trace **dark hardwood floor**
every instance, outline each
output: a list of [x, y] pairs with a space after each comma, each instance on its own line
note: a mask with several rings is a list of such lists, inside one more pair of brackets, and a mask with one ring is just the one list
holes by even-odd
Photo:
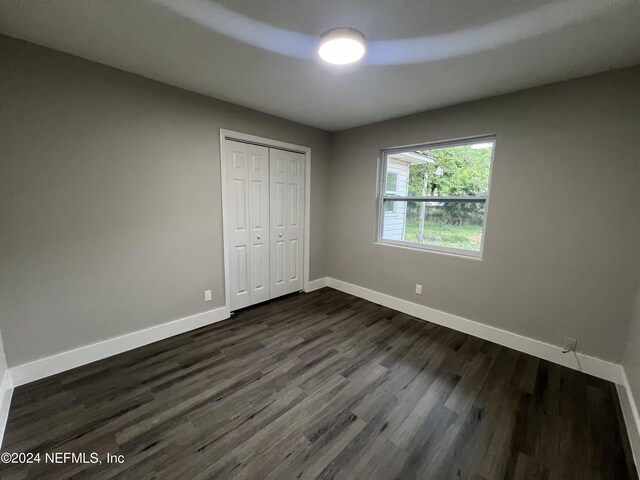
[[[325, 287], [316, 292], [291, 296], [239, 312], [230, 319], [15, 389], [2, 452], [97, 452], [103, 464], [64, 464], [0, 465], [0, 478], [162, 478], [177, 479], [222, 478], [273, 479], [323, 478], [404, 479], [614, 479], [637, 478], [625, 455], [626, 432], [619, 420], [619, 405], [613, 384], [455, 331], [431, 324]], [[125, 455], [123, 464], [105, 464], [105, 453]]]

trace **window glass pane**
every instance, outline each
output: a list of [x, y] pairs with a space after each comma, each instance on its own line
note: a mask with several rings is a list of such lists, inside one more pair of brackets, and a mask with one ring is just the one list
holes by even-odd
[[382, 238], [401, 241], [404, 240], [405, 230], [406, 225], [407, 205], [407, 201], [384, 200], [383, 231]]
[[383, 219], [382, 238], [421, 244], [479, 252], [481, 247], [485, 202], [423, 202], [384, 200], [385, 213]]
[[391, 167], [398, 168], [404, 163], [408, 175], [406, 193], [401, 195], [416, 196], [475, 196], [488, 194], [490, 167], [494, 144], [493, 139], [470, 144], [418, 150], [392, 154], [388, 155], [388, 172]]

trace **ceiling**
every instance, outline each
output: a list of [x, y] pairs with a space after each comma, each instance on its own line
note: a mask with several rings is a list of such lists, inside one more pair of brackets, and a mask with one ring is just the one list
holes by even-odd
[[[417, 112], [640, 63], [640, 0], [215, 0], [0, 0], [0, 33], [60, 50], [166, 83], [327, 130], [334, 131]], [[325, 31], [337, 26], [349, 26], [364, 32], [369, 46], [364, 60], [352, 66], [333, 66], [321, 63], [316, 54], [318, 36]]]

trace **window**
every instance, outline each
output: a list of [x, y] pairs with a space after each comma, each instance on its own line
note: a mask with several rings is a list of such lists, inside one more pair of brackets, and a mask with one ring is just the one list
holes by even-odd
[[480, 257], [482, 251], [495, 137], [484, 137], [457, 141], [383, 151], [382, 182], [385, 191], [380, 200], [380, 224], [378, 242], [409, 246], [424, 249]]

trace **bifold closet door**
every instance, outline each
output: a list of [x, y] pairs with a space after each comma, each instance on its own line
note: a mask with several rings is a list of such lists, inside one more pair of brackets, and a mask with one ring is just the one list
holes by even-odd
[[270, 293], [272, 298], [302, 290], [303, 286], [303, 250], [304, 218], [304, 177], [305, 157], [301, 154], [269, 148], [270, 176], [270, 233], [271, 237], [270, 248]]
[[229, 257], [230, 277], [229, 281], [231, 310], [235, 310], [270, 299], [269, 242], [270, 231], [269, 226], [269, 148], [225, 140], [225, 176], [227, 224], [227, 253]]

